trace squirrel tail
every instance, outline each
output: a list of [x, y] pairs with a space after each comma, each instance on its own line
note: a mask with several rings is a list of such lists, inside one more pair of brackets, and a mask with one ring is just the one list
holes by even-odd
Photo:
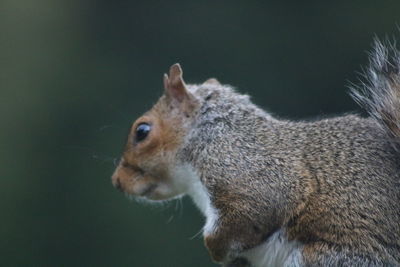
[[353, 87], [350, 92], [353, 99], [368, 111], [371, 117], [375, 119], [388, 136], [394, 143], [397, 148], [400, 148], [400, 52], [396, 47], [396, 42], [391, 42], [387, 40], [384, 43], [375, 38], [374, 48], [370, 56], [370, 61], [368, 69], [366, 71], [366, 81], [360, 86]]

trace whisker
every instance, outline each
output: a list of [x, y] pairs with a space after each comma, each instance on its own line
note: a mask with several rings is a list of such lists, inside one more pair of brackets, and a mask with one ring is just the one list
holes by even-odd
[[183, 208], [184, 210], [182, 198], [179, 198], [180, 209], [179, 213], [179, 217], [182, 218], [183, 214]]
[[174, 216], [175, 215], [171, 215], [167, 221], [166, 220], [166, 224], [168, 224], [173, 220]]
[[105, 125], [99, 128], [99, 131], [104, 131], [106, 129], [114, 127], [114, 126], [110, 124], [111, 125]]
[[103, 155], [101, 155], [93, 153], [91, 157], [92, 157], [92, 159], [98, 160], [104, 162], [112, 162], [116, 167], [115, 162], [117, 158]]
[[203, 230], [203, 228], [199, 230], [196, 234], [189, 238], [189, 240], [192, 240], [196, 238], [200, 235], [202, 234]]
[[178, 198], [175, 202], [175, 209], [174, 207], [176, 213], [179, 209], [179, 200]]

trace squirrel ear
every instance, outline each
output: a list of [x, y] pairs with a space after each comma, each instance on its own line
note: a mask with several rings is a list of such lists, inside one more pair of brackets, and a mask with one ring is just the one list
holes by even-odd
[[181, 101], [182, 103], [185, 98], [189, 98], [189, 92], [188, 92], [184, 81], [182, 76], [183, 72], [178, 62], [170, 67], [169, 73], [169, 77], [167, 74], [164, 74], [164, 82], [165, 94], [172, 99], [178, 100], [179, 104]]
[[207, 80], [203, 83], [206, 84], [221, 85], [219, 81], [215, 78], [211, 78]]

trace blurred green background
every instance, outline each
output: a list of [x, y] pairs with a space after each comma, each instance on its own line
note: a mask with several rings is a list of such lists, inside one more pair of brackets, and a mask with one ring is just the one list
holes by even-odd
[[337, 114], [359, 110], [347, 94], [349, 81], [357, 82], [357, 73], [367, 62], [367, 54], [374, 36], [399, 35], [396, 24], [400, 18], [400, 1], [154, 1], [0, 0], [0, 116], [1, 120], [0, 143], [1, 180], [0, 189], [0, 266], [213, 266], [199, 234], [204, 220], [189, 199], [160, 206], [142, 205], [127, 199], [113, 188], [110, 181], [114, 159], [119, 157], [131, 122], [154, 103], [162, 92], [162, 75], [175, 61], [182, 64], [187, 82], [199, 83], [210, 77], [217, 77], [221, 82], [231, 84], [252, 96], [255, 102], [278, 116], [295, 119]]

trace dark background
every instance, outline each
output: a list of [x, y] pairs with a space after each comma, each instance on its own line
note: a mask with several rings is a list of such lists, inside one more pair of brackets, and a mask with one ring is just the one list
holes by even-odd
[[221, 82], [232, 84], [253, 97], [254, 102], [282, 118], [305, 119], [359, 110], [350, 98], [346, 86], [357, 81], [357, 75], [367, 63], [367, 53], [375, 36], [400, 35], [396, 26], [400, 18], [400, 1], [280, 1], [168, 1], [156, 1], [0, 0], [0, 160], [1, 164], [0, 205], [0, 266], [213, 266], [199, 235], [204, 220], [189, 199], [158, 206], [144, 205], [128, 200], [111, 186], [110, 176], [114, 168], [113, 160], [119, 156], [131, 122], [154, 103], [162, 92], [162, 75], [175, 61], [182, 64], [187, 82], [199, 83], [210, 77], [217, 77]]

